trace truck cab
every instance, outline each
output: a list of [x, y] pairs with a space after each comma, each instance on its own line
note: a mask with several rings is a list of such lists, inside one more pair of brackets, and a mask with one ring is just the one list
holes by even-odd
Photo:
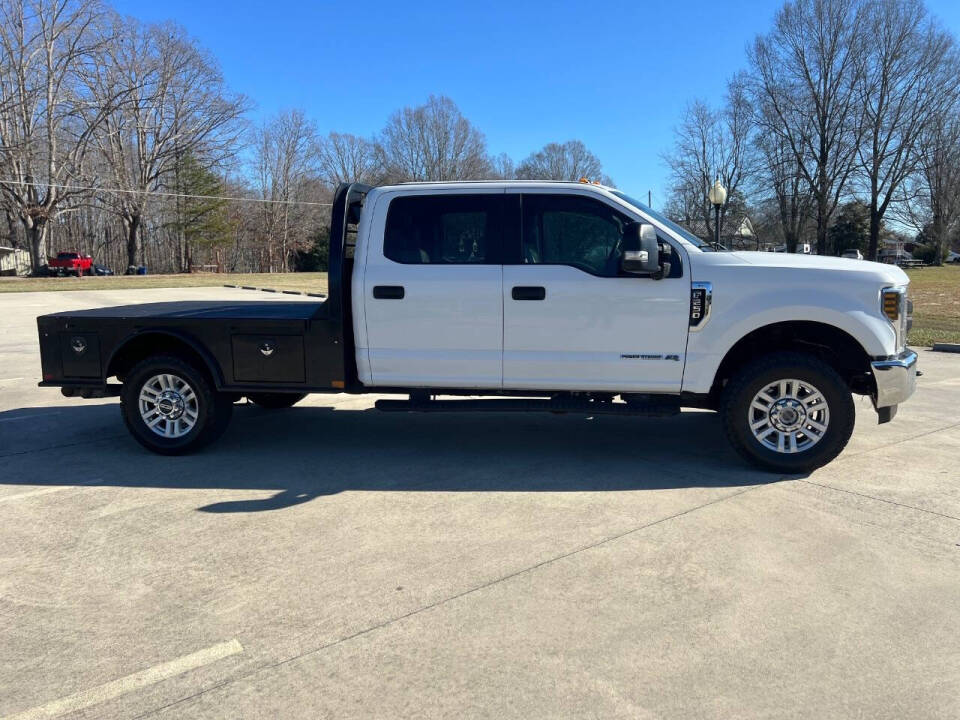
[[639, 244], [640, 217], [628, 207], [597, 193], [590, 185], [568, 184], [477, 184], [453, 188], [413, 185], [371, 191], [359, 228], [353, 278], [353, 325], [359, 381], [365, 385], [474, 389], [676, 393], [681, 390], [690, 300], [690, 271], [684, 246], [661, 231], [655, 238], [655, 250], [669, 265], [669, 272], [625, 272], [621, 263], [625, 242]]
[[[328, 299], [321, 303], [224, 303], [206, 306], [115, 308], [39, 318], [45, 383], [75, 394], [120, 394], [128, 427], [142, 444], [157, 452], [186, 452], [208, 442], [224, 428], [235, 398], [246, 396], [272, 408], [292, 404], [310, 392], [400, 394], [407, 398], [376, 400], [377, 409], [397, 411], [534, 411], [665, 415], [687, 407], [719, 410], [732, 446], [750, 461], [779, 472], [803, 472], [828, 462], [842, 450], [853, 429], [852, 393], [871, 396], [880, 422], [889, 421], [915, 388], [916, 356], [905, 344], [910, 318], [906, 275], [898, 268], [864, 261], [782, 254], [719, 251], [619, 190], [590, 183], [500, 181], [339, 187], [332, 208]], [[65, 376], [77, 338], [100, 354], [82, 384]]]

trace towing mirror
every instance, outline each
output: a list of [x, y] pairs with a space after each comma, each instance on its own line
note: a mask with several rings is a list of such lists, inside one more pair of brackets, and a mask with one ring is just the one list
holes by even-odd
[[661, 269], [659, 257], [660, 253], [658, 240], [654, 226], [646, 223], [631, 222], [626, 227], [624, 232], [623, 251], [621, 261], [621, 267], [624, 272], [634, 274], [644, 274], [653, 275], [659, 273]]

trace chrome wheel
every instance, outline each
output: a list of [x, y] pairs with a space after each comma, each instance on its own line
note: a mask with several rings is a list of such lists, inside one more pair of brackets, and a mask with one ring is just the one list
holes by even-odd
[[182, 437], [194, 429], [199, 417], [198, 399], [195, 392], [185, 380], [175, 374], [159, 374], [151, 377], [141, 386], [139, 397], [139, 412], [144, 423], [153, 432], [161, 437], [174, 439]]
[[796, 379], [784, 379], [770, 383], [755, 395], [748, 410], [748, 422], [755, 439], [768, 449], [780, 453], [795, 453], [807, 451], [822, 439], [829, 425], [829, 408], [823, 394], [810, 383]]

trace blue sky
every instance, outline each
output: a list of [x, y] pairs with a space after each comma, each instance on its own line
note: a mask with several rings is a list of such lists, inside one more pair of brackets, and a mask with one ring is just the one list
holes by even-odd
[[[212, 2], [175, 0], [149, 4], [123, 0], [113, 3], [119, 11], [147, 20], [174, 19], [217, 56], [230, 87], [255, 101], [255, 117], [268, 116], [286, 108], [301, 107], [324, 133], [333, 130], [368, 136], [380, 129], [391, 112], [405, 105], [421, 104], [430, 93], [450, 95], [467, 117], [485, 133], [491, 153], [505, 152], [518, 160], [549, 142], [580, 138], [599, 156], [607, 172], [623, 190], [640, 197], [652, 190], [654, 206], [662, 205], [668, 177], [660, 157], [671, 145], [673, 129], [686, 103], [695, 98], [719, 103], [729, 76], [745, 65], [745, 47], [758, 32], [766, 32], [780, 3], [775, 0], [683, 0], [648, 2], [458, 2], [292, 2]], [[953, 32], [960, 35], [960, 0], [928, 0], [928, 8]]]

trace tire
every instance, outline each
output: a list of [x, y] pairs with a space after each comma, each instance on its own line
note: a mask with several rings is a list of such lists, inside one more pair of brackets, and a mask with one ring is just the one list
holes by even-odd
[[269, 409], [283, 409], [291, 407], [306, 397], [307, 393], [255, 393], [247, 396], [250, 401], [262, 408]]
[[126, 375], [121, 394], [121, 411], [126, 426], [136, 440], [144, 447], [158, 454], [175, 455], [190, 453], [213, 441], [224, 432], [232, 415], [232, 404], [227, 396], [215, 392], [205, 373], [181, 358], [169, 355], [156, 355], [148, 358], [138, 364]]
[[724, 391], [720, 408], [726, 434], [733, 448], [743, 457], [762, 468], [781, 473], [805, 473], [824, 465], [839, 455], [851, 437], [855, 419], [855, 411], [851, 393], [843, 379], [832, 367], [813, 355], [793, 352], [778, 352], [760, 358], [746, 367], [730, 381]]

